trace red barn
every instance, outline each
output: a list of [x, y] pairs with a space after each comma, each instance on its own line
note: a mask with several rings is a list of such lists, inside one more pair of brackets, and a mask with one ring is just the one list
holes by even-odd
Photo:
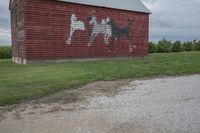
[[33, 0], [10, 0], [11, 23], [12, 39], [12, 46], [13, 62], [22, 64], [42, 62], [53, 61], [62, 61], [72, 59], [93, 59], [126, 57], [145, 56], [148, 54], [148, 44], [149, 22], [149, 11], [140, 0], [116, 0], [112, 1], [104, 0]]

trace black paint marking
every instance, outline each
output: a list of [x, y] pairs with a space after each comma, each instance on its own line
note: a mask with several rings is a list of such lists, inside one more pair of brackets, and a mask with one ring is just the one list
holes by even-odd
[[113, 20], [109, 20], [111, 21], [107, 23], [110, 25], [111, 25], [112, 29], [112, 38], [111, 42], [109, 46], [109, 50], [111, 48], [114, 41], [117, 40], [118, 40], [119, 45], [120, 45], [121, 39], [122, 37], [126, 37], [130, 42], [130, 45], [134, 47], [132, 48], [136, 47], [134, 45], [133, 39], [132, 41], [132, 37], [130, 33], [130, 29], [133, 23], [133, 21], [129, 19], [127, 24], [126, 26], [122, 28], [118, 27], [115, 21]]

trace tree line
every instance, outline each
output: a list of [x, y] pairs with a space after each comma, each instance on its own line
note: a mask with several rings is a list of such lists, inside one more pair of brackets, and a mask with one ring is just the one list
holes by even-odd
[[196, 40], [184, 42], [178, 41], [173, 42], [165, 39], [165, 38], [157, 42], [149, 42], [149, 53], [163, 53], [176, 52], [193, 51], [200, 51], [200, 40], [198, 41]]

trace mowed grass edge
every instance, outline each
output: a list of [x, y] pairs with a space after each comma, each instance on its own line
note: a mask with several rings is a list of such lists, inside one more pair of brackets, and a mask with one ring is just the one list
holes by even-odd
[[0, 60], [0, 106], [4, 106], [12, 104], [23, 100], [40, 98], [44, 96], [48, 96], [67, 89], [72, 89], [92, 82], [99, 81], [105, 81], [123, 79], [130, 78], [134, 78], [149, 77], [159, 75], [168, 76], [188, 74], [200, 73], [200, 52], [184, 52], [180, 53], [151, 54], [150, 54], [148, 58], [144, 58], [120, 60], [91, 61], [85, 62], [69, 62], [54, 64], [48, 64], [20, 65], [12, 63], [11, 59], [6, 59]]

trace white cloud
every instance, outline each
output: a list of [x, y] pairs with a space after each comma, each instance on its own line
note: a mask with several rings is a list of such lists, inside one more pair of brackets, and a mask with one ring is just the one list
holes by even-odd
[[9, 30], [1, 29], [0, 30], [0, 36], [3, 37], [10, 37], [11, 35], [11, 34]]
[[11, 43], [11, 37], [10, 30], [2, 29], [0, 29], [0, 45], [10, 45]]
[[10, 27], [10, 19], [9, 12], [8, 8], [9, 0], [1, 0], [0, 3], [0, 45], [6, 45], [11, 44], [11, 40]]
[[175, 0], [171, 1], [167, 0], [143, 0], [146, 5], [148, 6], [152, 13], [150, 17], [150, 36], [151, 40], [157, 40], [163, 37], [166, 37], [167, 39], [176, 40], [185, 40], [200, 39], [200, 17], [199, 13], [200, 11], [199, 4], [200, 6], [200, 1], [198, 0], [182, 1], [184, 0]]

